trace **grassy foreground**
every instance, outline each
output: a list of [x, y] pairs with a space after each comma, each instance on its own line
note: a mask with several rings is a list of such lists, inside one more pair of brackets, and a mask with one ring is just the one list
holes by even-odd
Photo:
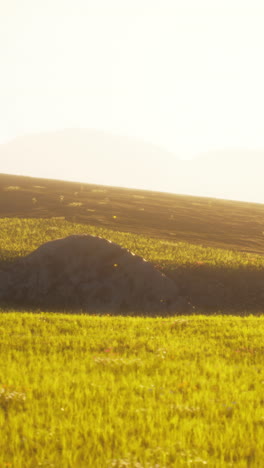
[[213, 467], [262, 467], [264, 448], [264, 318], [250, 317], [206, 317], [198, 316], [163, 319], [88, 316], [39, 313], [35, 314], [10, 312], [0, 314], [0, 467], [19, 468], [53, 467], [58, 468], [143, 468], [198, 467], [206, 465]]
[[[264, 441], [264, 317], [182, 316], [167, 318], [153, 318], [94, 316], [4, 310], [0, 309], [0, 468], [172, 468], [210, 466], [214, 468], [237, 467], [263, 467]], [[100, 235], [118, 243], [151, 261], [160, 268], [174, 276], [180, 287], [199, 304], [199, 298], [214, 298], [214, 307], [226, 305], [224, 313], [231, 313], [232, 299], [242, 315], [252, 309], [244, 310], [241, 304], [253, 305], [259, 313], [263, 311], [263, 281], [264, 261], [262, 256], [153, 238], [97, 227], [67, 222], [63, 219], [4, 219], [0, 220], [0, 266], [28, 253], [47, 241], [72, 234], [83, 233]], [[197, 306], [196, 313], [204, 311]]]

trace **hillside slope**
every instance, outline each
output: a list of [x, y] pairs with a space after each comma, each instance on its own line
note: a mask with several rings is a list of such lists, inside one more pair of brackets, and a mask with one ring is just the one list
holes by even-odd
[[164, 193], [87, 184], [0, 174], [0, 217], [34, 217], [39, 218], [62, 217], [71, 221], [98, 226], [103, 226], [121, 231], [133, 232], [163, 239], [176, 240], [216, 247], [245, 251], [264, 254], [264, 205]]

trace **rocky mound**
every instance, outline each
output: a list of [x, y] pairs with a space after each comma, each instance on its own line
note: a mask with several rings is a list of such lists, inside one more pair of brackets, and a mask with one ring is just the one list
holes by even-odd
[[159, 271], [149, 262], [116, 244], [102, 238], [88, 235], [74, 235], [69, 237], [45, 243], [32, 253], [17, 262], [7, 271], [0, 273], [0, 302], [12, 300], [13, 303], [48, 308], [53, 307], [61, 309], [80, 309], [88, 311], [108, 311], [112, 313], [134, 312], [147, 313], [156, 315], [171, 314], [181, 311], [185, 301], [178, 297], [178, 289], [174, 282]]

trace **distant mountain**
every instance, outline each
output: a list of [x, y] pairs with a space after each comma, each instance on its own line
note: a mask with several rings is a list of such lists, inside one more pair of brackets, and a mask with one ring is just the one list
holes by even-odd
[[132, 187], [149, 186], [157, 172], [161, 175], [161, 180], [166, 179], [175, 156], [164, 149], [152, 144], [121, 136], [114, 136], [100, 131], [79, 129], [74, 129], [51, 133], [31, 135], [18, 137], [7, 143], [0, 145], [0, 172], [25, 175], [30, 175], [51, 178], [57, 178], [67, 180], [80, 180], [85, 182]]
[[142, 141], [122, 136], [115, 136], [95, 130], [73, 129], [55, 132], [24, 136], [18, 137], [7, 143], [0, 145], [0, 172], [5, 173], [26, 175], [123, 187], [137, 188], [183, 194], [259, 202], [264, 204], [264, 185], [262, 180], [264, 171], [264, 151], [236, 150], [230, 150], [211, 152], [201, 155], [192, 161], [182, 161], [175, 155], [156, 145]]

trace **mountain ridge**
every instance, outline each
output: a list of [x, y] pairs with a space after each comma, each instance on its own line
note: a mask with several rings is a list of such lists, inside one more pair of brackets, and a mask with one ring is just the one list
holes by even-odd
[[68, 129], [60, 131], [21, 136], [0, 145], [0, 172], [12, 174], [39, 176], [50, 179], [71, 180], [102, 185], [151, 190], [170, 193], [178, 193], [216, 198], [264, 203], [264, 190], [262, 182], [262, 174], [264, 170], [264, 151], [248, 150], [220, 150], [202, 154], [192, 160], [182, 160], [176, 155], [157, 145], [128, 137], [113, 135], [98, 130], [76, 129]]

